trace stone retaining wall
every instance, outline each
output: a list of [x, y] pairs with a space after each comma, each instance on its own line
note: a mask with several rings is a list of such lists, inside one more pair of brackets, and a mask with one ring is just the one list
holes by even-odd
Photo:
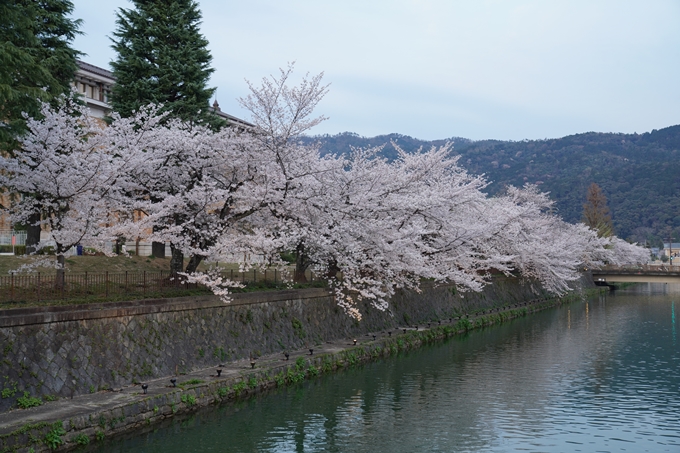
[[401, 292], [394, 297], [388, 313], [363, 306], [364, 319], [359, 323], [351, 319], [335, 304], [333, 296], [323, 289], [313, 289], [237, 294], [231, 304], [226, 305], [213, 297], [201, 297], [88, 305], [81, 307], [38, 308], [0, 311], [0, 413], [9, 410], [23, 394], [45, 399], [75, 396], [124, 386], [160, 377], [181, 374], [239, 359], [314, 346], [333, 339], [348, 338], [401, 326], [429, 322], [545, 296], [517, 280], [499, 277], [481, 293], [460, 295], [451, 287], [426, 287], [421, 293]]

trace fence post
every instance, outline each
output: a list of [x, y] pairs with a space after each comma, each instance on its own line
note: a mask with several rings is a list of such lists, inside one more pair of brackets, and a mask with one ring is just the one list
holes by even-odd
[[143, 274], [143, 294], [147, 293], [146, 292], [146, 272], [144, 269]]
[[11, 300], [14, 301], [14, 272], [12, 272], [11, 275]]
[[274, 272], [274, 283], [276, 286], [277, 282], [277, 270], [275, 267]]
[[39, 303], [41, 299], [41, 295], [40, 272], [38, 272], [38, 283], [37, 287], [38, 297], [38, 301]]
[[128, 290], [128, 271], [125, 271], [125, 294], [127, 294]]
[[108, 282], [109, 278], [108, 275], [108, 271], [106, 271], [106, 275], [105, 276], [106, 280], [105, 285], [105, 295], [107, 299], [109, 295], [108, 288]]
[[256, 283], [257, 281], [256, 277], [256, 273], [257, 271], [255, 267], [253, 270], [254, 275], [254, 279], [253, 282]]

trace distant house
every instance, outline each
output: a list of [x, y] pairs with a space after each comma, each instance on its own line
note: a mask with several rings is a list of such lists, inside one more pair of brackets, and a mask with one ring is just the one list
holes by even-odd
[[670, 258], [671, 256], [675, 259], [680, 256], [680, 243], [664, 243], [663, 249], [660, 251], [660, 255], [666, 256], [666, 257]]
[[[112, 89], [116, 81], [115, 77], [111, 71], [107, 70], [79, 60], [78, 63], [78, 69], [74, 78], [73, 85], [76, 89], [83, 97], [86, 104], [90, 110], [91, 115], [97, 118], [103, 118], [111, 112], [110, 98]], [[217, 100], [215, 100], [212, 106], [208, 108], [227, 121], [230, 126], [235, 126], [241, 128], [250, 128], [254, 127], [252, 124], [220, 110]]]

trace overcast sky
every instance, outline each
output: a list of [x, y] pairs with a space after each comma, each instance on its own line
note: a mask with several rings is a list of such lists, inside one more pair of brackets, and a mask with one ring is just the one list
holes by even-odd
[[[395, 132], [423, 139], [462, 137], [474, 139], [541, 139], [590, 131], [638, 133], [680, 124], [680, 0], [611, 1], [447, 0], [257, 0], [241, 1], [203, 0], [198, 2], [203, 14], [202, 32], [209, 41], [215, 70], [211, 82], [222, 110], [245, 119], [249, 118], [235, 100], [247, 94], [246, 78], [254, 82], [295, 60], [297, 73], [325, 73], [324, 80], [332, 86], [317, 111], [331, 118], [312, 131], [317, 134], [350, 131], [367, 137]], [[75, 47], [87, 54], [83, 60], [107, 69], [115, 55], [110, 46], [117, 7], [133, 8], [127, 0], [74, 0], [76, 18], [83, 18], [82, 35], [75, 42]]]

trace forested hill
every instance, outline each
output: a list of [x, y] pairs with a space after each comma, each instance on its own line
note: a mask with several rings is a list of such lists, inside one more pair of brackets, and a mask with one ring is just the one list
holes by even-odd
[[[491, 183], [488, 190], [492, 195], [508, 184], [520, 186], [526, 182], [538, 184], [543, 191], [550, 192], [562, 217], [569, 222], [580, 221], [587, 188], [593, 181], [601, 186], [608, 199], [617, 236], [641, 242], [649, 239], [658, 244], [662, 236], [667, 237], [669, 225], [680, 234], [680, 125], [641, 134], [587, 133], [555, 139], [524, 141], [499, 141], [495, 140], [473, 141], [456, 137], [449, 139], [454, 145], [453, 153], [461, 155], [460, 163], [472, 173], [485, 175]], [[351, 146], [358, 147], [385, 145], [383, 155], [393, 159], [397, 153], [390, 143], [394, 141], [408, 152], [443, 144], [448, 140], [424, 141], [397, 134], [366, 138], [350, 132], [332, 136], [326, 135], [306, 139], [321, 141], [323, 152], [342, 153], [348, 152]]]

